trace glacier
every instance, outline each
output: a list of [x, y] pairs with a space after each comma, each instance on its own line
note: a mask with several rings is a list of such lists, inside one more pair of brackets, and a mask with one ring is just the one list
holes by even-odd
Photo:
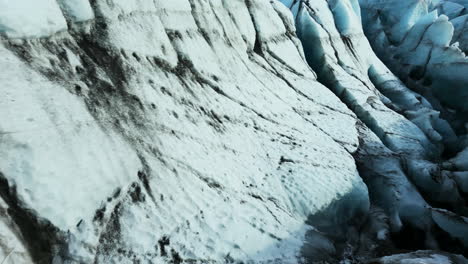
[[0, 148], [0, 262], [5, 263], [314, 263], [318, 261], [329, 263], [420, 263], [467, 263], [468, 238], [468, 119], [468, 61], [465, 55], [468, 43], [468, 3], [464, 0], [385, 1], [381, 0], [92, 0], [0, 0]]

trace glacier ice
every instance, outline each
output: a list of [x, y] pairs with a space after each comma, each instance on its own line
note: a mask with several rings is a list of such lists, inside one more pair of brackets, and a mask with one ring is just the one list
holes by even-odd
[[[41, 260], [58, 263], [209, 263], [241, 262], [254, 263], [299, 263], [310, 261], [361, 261], [400, 251], [398, 238], [417, 234], [414, 240], [424, 248], [448, 250], [457, 254], [456, 247], [465, 247], [468, 144], [466, 110], [466, 15], [467, 0], [402, 1], [396, 6], [384, 0], [281, 0], [92, 0], [0, 0], [0, 118], [0, 153], [0, 260], [24, 264]], [[429, 250], [375, 260], [385, 264], [422, 259], [433, 261], [463, 261], [462, 257]]]

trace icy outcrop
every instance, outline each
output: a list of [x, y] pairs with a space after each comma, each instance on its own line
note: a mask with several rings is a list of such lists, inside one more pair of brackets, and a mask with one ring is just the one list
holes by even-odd
[[[394, 75], [389, 70], [374, 53], [362, 30], [359, 17], [368, 15], [365, 5], [362, 13], [355, 1], [282, 1], [293, 13], [297, 28], [297, 34], [303, 43], [306, 59], [318, 76], [318, 80], [331, 89], [356, 115], [365, 125], [358, 126], [360, 144], [355, 157], [361, 175], [368, 186], [372, 203], [384, 210], [389, 219], [390, 231], [397, 234], [402, 228], [411, 228], [423, 230], [424, 235], [422, 239], [427, 248], [438, 248], [436, 222], [430, 206], [445, 206], [464, 216], [467, 212], [464, 199], [466, 184], [464, 168], [451, 168], [444, 171], [444, 165], [441, 166], [442, 152], [455, 153], [460, 150], [462, 138], [452, 128], [453, 122], [445, 120], [447, 109], [440, 104], [436, 104], [437, 110], [433, 107], [434, 97], [426, 91], [421, 94], [411, 90]], [[409, 38], [403, 33], [410, 30], [420, 14], [426, 11], [421, 5], [410, 2], [402, 2], [401, 5], [410, 11], [404, 14], [394, 8], [394, 3], [386, 1], [374, 1], [376, 6], [381, 5], [400, 15], [397, 21], [391, 13], [388, 19], [394, 19], [392, 28], [387, 30], [395, 40], [404, 42]], [[441, 19], [434, 27], [428, 29], [429, 35], [437, 35], [438, 46], [444, 46], [451, 37], [451, 31]], [[454, 163], [467, 163], [462, 152], [459, 157], [447, 162], [446, 167]], [[462, 63], [457, 69], [460, 74], [464, 72]], [[434, 75], [433, 83], [441, 80]], [[406, 56], [405, 59], [412, 60], [418, 59]], [[460, 90], [457, 95], [462, 96], [464, 90]], [[370, 27], [375, 25], [368, 21]]]
[[439, 227], [448, 233], [454, 238], [459, 240], [468, 248], [468, 218], [456, 215], [446, 210], [440, 209], [432, 209], [432, 214], [435, 221]]
[[[464, 54], [467, 34], [466, 13], [467, 2], [454, 0], [430, 1], [406, 1], [399, 3], [399, 8], [385, 1], [371, 0], [361, 0], [363, 26], [372, 46], [379, 56], [410, 88], [424, 96], [435, 108], [441, 112], [439, 116], [446, 120], [453, 127], [456, 134], [450, 133], [450, 140], [445, 140], [446, 153], [450, 156], [458, 156], [452, 160], [446, 161], [443, 166], [424, 166], [427, 173], [433, 174], [438, 179], [448, 178], [453, 179], [461, 193], [466, 193], [466, 179], [468, 160], [463, 150], [466, 146], [466, 130], [468, 103], [468, 60]], [[439, 192], [434, 192], [438, 185], [444, 185], [448, 191], [453, 187], [453, 182], [442, 181], [435, 184], [429, 182], [423, 183], [422, 188], [439, 197]], [[457, 212], [467, 215], [467, 208], [460, 208], [461, 202], [454, 201]]]
[[449, 160], [444, 162], [442, 165], [443, 170], [442, 173], [447, 174], [454, 179], [457, 183], [461, 191], [468, 194], [468, 147], [456, 155], [456, 156]]
[[426, 251], [419, 251], [408, 253], [389, 256], [374, 260], [368, 263], [383, 264], [418, 264], [422, 263], [429, 264], [464, 264], [468, 263], [467, 259], [460, 255], [456, 255], [448, 254], [444, 252], [434, 251], [424, 250]]
[[15, 214], [14, 209], [9, 208], [3, 199], [0, 198], [0, 259], [4, 264], [27, 263], [31, 263], [32, 259], [27, 249], [23, 238], [19, 228], [11, 218], [10, 214]]
[[[398, 2], [398, 7], [392, 2], [376, 0], [361, 0], [363, 27], [374, 49], [382, 60], [401, 78], [413, 89], [418, 91], [428, 98], [439, 110], [445, 109], [441, 104], [463, 113], [468, 110], [468, 89], [467, 91], [468, 78], [466, 74], [468, 70], [468, 61], [464, 53], [466, 44], [466, 30], [468, 26], [466, 22], [466, 1], [418, 1], [414, 0]], [[456, 118], [461, 118], [463, 123], [454, 125], [461, 127], [466, 120], [463, 114]]]
[[[340, 1], [329, 9], [326, 1], [306, 2], [299, 1], [290, 8], [299, 10], [296, 20], [298, 31], [298, 35], [303, 42], [306, 56], [310, 64], [317, 73], [320, 80], [330, 86], [334, 91], [378, 136], [395, 150], [408, 153], [413, 151], [417, 157], [434, 150], [433, 144], [443, 140], [449, 141], [454, 139], [455, 135], [448, 124], [438, 117], [438, 112], [433, 110], [429, 103], [420, 96], [406, 88], [374, 55], [362, 32], [357, 15], [351, 4], [342, 5], [347, 2]], [[410, 122], [397, 112], [401, 113], [415, 122]]]
[[[374, 54], [361, 29], [359, 22], [359, 15], [348, 1], [338, 1], [331, 3], [324, 1], [297, 1], [289, 6], [296, 14], [296, 21], [299, 38], [303, 41], [306, 58], [318, 75], [318, 79], [332, 89], [380, 139], [390, 150], [402, 156], [407, 165], [407, 174], [419, 188], [428, 193], [439, 193], [430, 197], [439, 202], [453, 203], [462, 200], [456, 189], [456, 184], [450, 177], [444, 177], [439, 181], [434, 180], [432, 167], [437, 168], [437, 164], [430, 162], [438, 156], [437, 146], [442, 143], [453, 144], [458, 139], [448, 123], [439, 117], [439, 113], [421, 96], [405, 87], [380, 61]], [[420, 203], [420, 207], [425, 207], [424, 203]]]
[[465, 53], [465, 56], [468, 52], [468, 14], [464, 14], [466, 15], [458, 16], [451, 20], [452, 25], [453, 24], [454, 28], [454, 32], [453, 43], [458, 43], [459, 48]]
[[401, 166], [400, 156], [390, 150], [377, 138], [375, 134], [365, 127], [361, 125], [360, 130], [360, 136], [361, 142], [360, 149], [355, 156], [361, 175], [369, 187], [371, 200], [380, 208], [384, 208], [389, 218], [390, 231], [397, 232], [402, 228], [404, 222], [424, 230], [430, 230], [432, 224], [429, 206], [414, 186], [409, 180]]

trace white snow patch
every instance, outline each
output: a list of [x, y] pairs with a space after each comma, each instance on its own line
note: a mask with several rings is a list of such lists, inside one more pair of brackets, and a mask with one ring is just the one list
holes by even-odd
[[9, 51], [0, 45], [0, 65], [8, 65], [0, 73], [2, 91], [0, 116], [10, 121], [0, 124], [0, 138], [3, 146], [0, 150], [0, 170], [17, 188], [18, 195], [28, 205], [63, 230], [69, 229], [77, 224], [83, 217], [92, 218], [97, 206], [109, 196], [117, 187], [124, 186], [137, 177], [137, 171], [142, 167], [133, 149], [111, 130], [103, 131], [88, 111], [83, 101], [79, 100], [62, 87], [57, 86], [31, 70]]
[[67, 25], [64, 17], [56, 1], [54, 0], [0, 0], [0, 34], [3, 34], [10, 38], [35, 38], [48, 36], [57, 32], [67, 29]]
[[65, 15], [69, 19], [74, 22], [80, 22], [90, 20], [94, 18], [94, 13], [89, 2], [89, 0], [57, 0]]

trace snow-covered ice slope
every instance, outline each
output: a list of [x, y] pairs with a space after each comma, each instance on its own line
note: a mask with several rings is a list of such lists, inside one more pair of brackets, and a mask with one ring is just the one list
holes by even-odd
[[[357, 214], [364, 215], [369, 206], [367, 188], [359, 176], [352, 155], [358, 145], [355, 115], [328, 89], [320, 83], [305, 61], [301, 45], [295, 36], [293, 22], [287, 9], [277, 2], [232, 0], [220, 1], [182, 0], [172, 1], [118, 0], [114, 1], [96, 0], [89, 7], [86, 1], [23, 1], [0, 1], [0, 63], [2, 70], [0, 74], [0, 154], [1, 196], [18, 212], [10, 217], [27, 236], [22, 241], [27, 244], [30, 257], [36, 261], [118, 263], [181, 261], [220, 262], [238, 260], [297, 262], [305, 234], [311, 227], [304, 223], [310, 215], [338, 201], [332, 216], [337, 224], [344, 223]], [[84, 21], [88, 29], [83, 32], [75, 21]], [[339, 205], [340, 197], [347, 197], [346, 206]], [[14, 232], [3, 227], [1, 233]], [[6, 251], [0, 257], [11, 258]]]

